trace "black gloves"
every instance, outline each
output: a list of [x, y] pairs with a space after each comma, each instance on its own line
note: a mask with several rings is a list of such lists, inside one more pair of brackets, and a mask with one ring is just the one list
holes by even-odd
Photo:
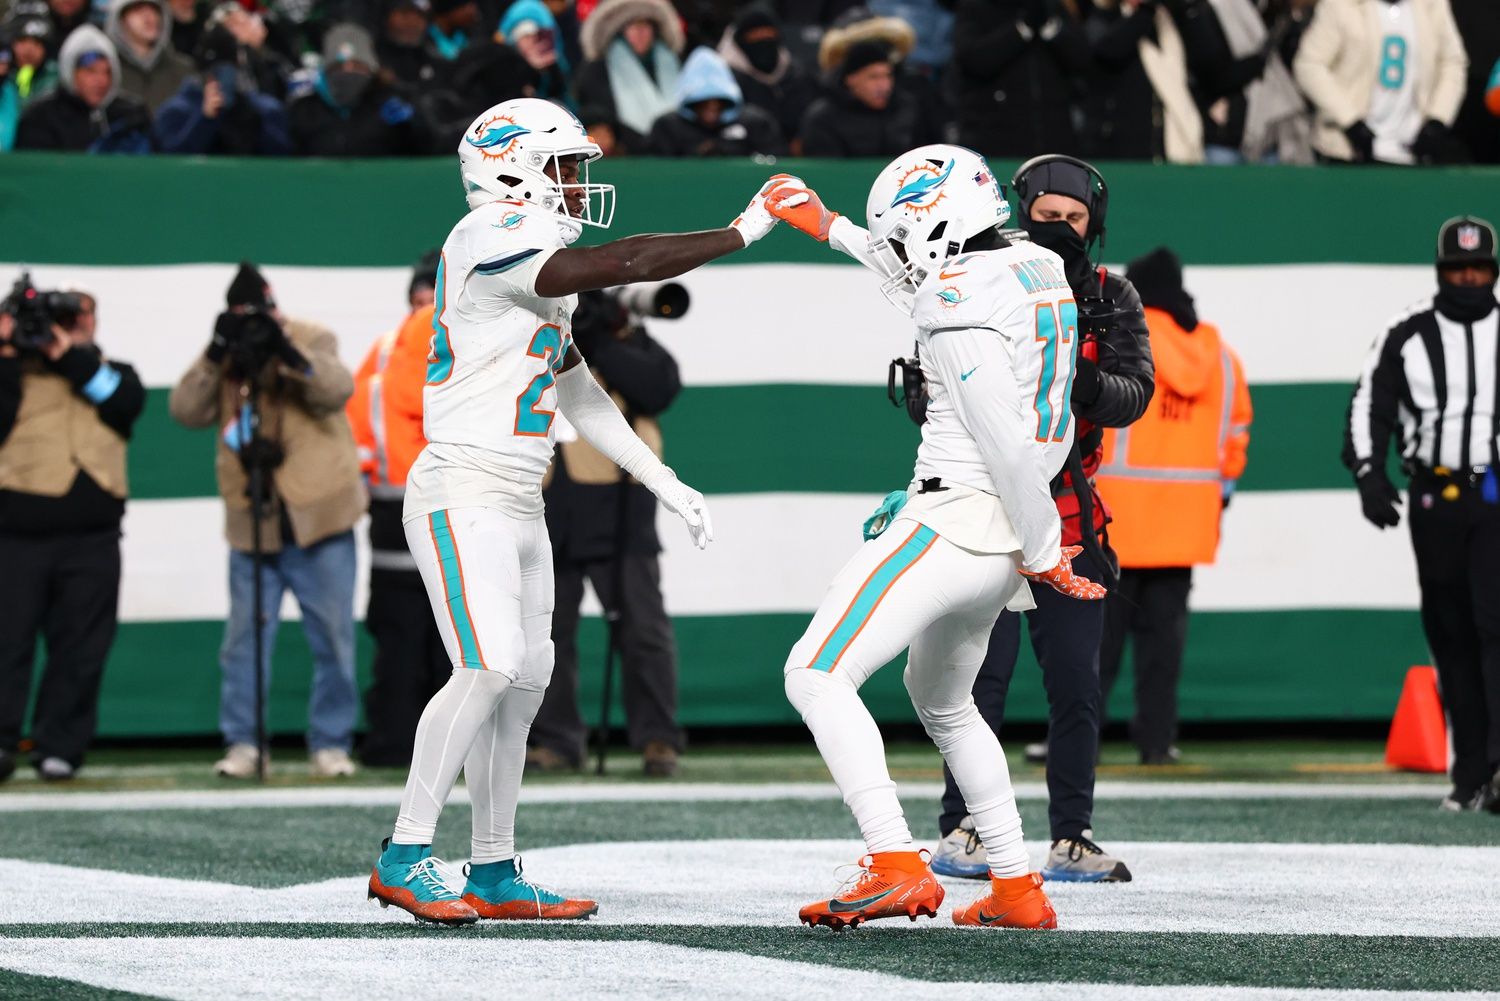
[[1356, 473], [1356, 484], [1359, 490], [1364, 517], [1378, 528], [1396, 527], [1400, 522], [1398, 504], [1400, 495], [1383, 469], [1376, 468], [1370, 462], [1361, 464]]
[[1101, 382], [1099, 369], [1097, 363], [1081, 355], [1075, 359], [1074, 378], [1071, 402], [1084, 406], [1092, 404], [1098, 397], [1101, 391]]
[[205, 357], [213, 364], [217, 365], [223, 362], [227, 354], [235, 320], [233, 314], [226, 312], [217, 317], [213, 334], [209, 345], [205, 352]]
[[1412, 153], [1423, 164], [1451, 164], [1468, 162], [1468, 151], [1460, 140], [1455, 137], [1447, 126], [1435, 119], [1429, 119], [1423, 125], [1411, 146]]
[[1373, 158], [1373, 152], [1374, 134], [1365, 122], [1361, 120], [1355, 123], [1345, 130], [1345, 134], [1354, 150], [1350, 161], [1357, 163], [1369, 163]]

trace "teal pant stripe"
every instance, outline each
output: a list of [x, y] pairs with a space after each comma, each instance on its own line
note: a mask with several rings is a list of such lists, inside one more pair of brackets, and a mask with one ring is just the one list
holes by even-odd
[[439, 511], [429, 515], [429, 525], [439, 556], [443, 578], [445, 602], [460, 648], [463, 664], [467, 668], [484, 670], [485, 666], [465, 598], [463, 576], [456, 547], [446, 511]]
[[871, 574], [809, 667], [814, 670], [831, 671], [858, 634], [864, 627], [887, 592], [899, 576], [912, 566], [930, 547], [938, 535], [927, 526], [919, 526], [913, 534]]

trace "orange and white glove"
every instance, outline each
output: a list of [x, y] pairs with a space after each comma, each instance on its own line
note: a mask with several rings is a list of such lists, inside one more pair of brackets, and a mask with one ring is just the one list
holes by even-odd
[[1063, 595], [1081, 600], [1102, 600], [1108, 592], [1105, 587], [1073, 572], [1071, 560], [1082, 552], [1082, 546], [1068, 546], [1061, 549], [1059, 562], [1049, 570], [1034, 572], [1020, 571], [1022, 576], [1039, 583], [1047, 584]]
[[747, 246], [764, 237], [776, 224], [778, 220], [769, 213], [766, 204], [767, 195], [782, 185], [791, 182], [801, 184], [800, 179], [784, 173], [772, 176], [760, 189], [744, 211], [729, 225], [739, 233]]
[[839, 213], [826, 209], [817, 193], [796, 178], [792, 178], [774, 189], [767, 197], [767, 207], [772, 215], [811, 237], [823, 242], [828, 240], [830, 230]]

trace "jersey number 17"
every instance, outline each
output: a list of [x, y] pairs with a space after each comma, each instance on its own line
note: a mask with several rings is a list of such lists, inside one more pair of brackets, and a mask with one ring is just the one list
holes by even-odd
[[[1073, 362], [1077, 339], [1078, 311], [1074, 300], [1062, 300], [1054, 304], [1037, 304], [1035, 341], [1042, 345], [1043, 362], [1034, 403], [1038, 421], [1035, 440], [1042, 443], [1064, 441], [1072, 410], [1069, 404], [1075, 366]], [[1062, 382], [1060, 398], [1056, 397], [1059, 352], [1065, 352], [1069, 362], [1067, 378]]]

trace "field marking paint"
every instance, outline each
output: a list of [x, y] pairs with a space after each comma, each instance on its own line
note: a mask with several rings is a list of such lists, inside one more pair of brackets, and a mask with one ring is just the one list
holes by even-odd
[[402, 1001], [435, 995], [450, 1001], [606, 996], [624, 1001], [696, 1001], [710, 994], [718, 1001], [821, 996], [833, 992], [849, 997], [899, 997], [906, 1001], [950, 1001], [955, 997], [1024, 997], [1031, 1001], [1195, 1001], [1210, 995], [1220, 1001], [1473, 1001], [1494, 996], [1473, 992], [1399, 992], [1323, 989], [1319, 990], [1188, 985], [1170, 987], [1072, 983], [954, 984], [728, 952], [646, 942], [528, 941], [522, 946], [507, 940], [465, 938], [460, 931], [429, 939], [374, 939], [178, 938], [22, 939], [9, 942], [0, 959], [1, 968], [182, 1001], [320, 1001], [358, 997], [363, 1001]]
[[[318, 788], [94, 792], [0, 792], [0, 813], [47, 811], [97, 811], [399, 805], [403, 789], [398, 786]], [[1368, 799], [1387, 800], [1432, 799], [1435, 807], [1447, 787], [1440, 782], [1375, 784], [1343, 783], [1285, 783], [1105, 780], [1096, 783], [1096, 800], [1205, 799]], [[829, 783], [636, 783], [612, 784], [533, 784], [522, 788], [519, 802], [537, 804], [607, 802], [751, 802], [771, 800], [820, 800], [841, 798], [836, 787]], [[933, 782], [900, 782], [898, 793], [905, 798], [935, 798], [941, 796], [943, 785]], [[1048, 795], [1044, 782], [1015, 783], [1017, 799], [1044, 800]], [[468, 803], [467, 791], [459, 785], [447, 802]]]
[[[1500, 848], [1461, 846], [1112, 842], [1110, 848], [1130, 863], [1135, 881], [1117, 885], [1048, 884], [1064, 930], [1490, 937], [1500, 925]], [[847, 840], [726, 840], [598, 843], [537, 849], [526, 853], [526, 869], [545, 882], [601, 901], [600, 922], [619, 925], [792, 926], [799, 906], [837, 888], [836, 870], [862, 855], [861, 843]], [[0, 884], [8, 887], [0, 925], [36, 922], [119, 923], [148, 922], [203, 924], [239, 922], [368, 924], [411, 921], [402, 911], [380, 909], [366, 900], [364, 873], [273, 889], [109, 871], [0, 858]], [[952, 932], [946, 910], [976, 898], [985, 887], [975, 881], [945, 880], [949, 898], [940, 921], [919, 923], [924, 929]], [[1391, 892], [1393, 874], [1399, 874], [1402, 886], [1422, 886], [1421, 907], [1413, 906], [1409, 894]], [[447, 860], [447, 879], [456, 886], [462, 879], [462, 860]], [[1048, 847], [1045, 842], [1028, 842], [1031, 861], [1038, 866]]]

